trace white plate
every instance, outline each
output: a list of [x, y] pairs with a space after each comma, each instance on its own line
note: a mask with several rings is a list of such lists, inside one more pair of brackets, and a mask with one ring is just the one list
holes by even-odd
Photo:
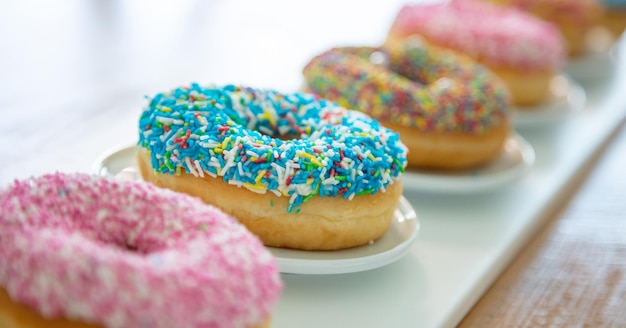
[[603, 27], [595, 27], [586, 37], [588, 49], [586, 53], [574, 58], [569, 59], [564, 69], [567, 74], [576, 80], [583, 82], [592, 82], [601, 79], [608, 79], [615, 73], [617, 61], [619, 57], [617, 45], [619, 41], [617, 37]]
[[614, 73], [616, 68], [616, 64], [613, 58], [615, 57], [615, 51], [610, 51], [612, 52], [598, 53], [591, 54], [577, 59], [570, 60], [565, 67], [564, 70], [570, 76], [576, 80], [584, 82], [610, 78]]
[[524, 175], [535, 161], [535, 152], [531, 145], [519, 135], [515, 134], [510, 137], [506, 142], [500, 155], [491, 162], [479, 168], [466, 171], [452, 172], [448, 172], [420, 170], [407, 170], [402, 177], [404, 188], [408, 190], [456, 194], [457, 193], [471, 193], [488, 191], [507, 184]]
[[136, 147], [133, 145], [128, 145], [126, 146], [118, 147], [108, 151], [98, 158], [94, 164], [92, 170], [96, 175], [112, 177], [127, 181], [139, 180], [141, 179], [136, 162]]
[[575, 112], [584, 108], [586, 99], [586, 94], [582, 86], [567, 75], [560, 75], [553, 78], [550, 84], [550, 97], [546, 103], [538, 106], [519, 108], [512, 108], [512, 113], [514, 124], [518, 127], [525, 127], [534, 126], [557, 121], [564, 119]]
[[[394, 217], [389, 230], [381, 238], [366, 245], [338, 251], [305, 251], [267, 247], [277, 260], [281, 272], [296, 274], [336, 274], [356, 272], [369, 270], [384, 266], [393, 262], [405, 255], [416, 238], [420, 227], [416, 213], [410, 204], [405, 198], [401, 197], [398, 207], [394, 213]], [[137, 180], [141, 179], [136, 166], [135, 153], [135, 146], [126, 146], [114, 149], [103, 154], [96, 162], [93, 167], [94, 173], [101, 176], [115, 177], [124, 180]]]
[[419, 222], [416, 214], [409, 202], [402, 196], [399, 205], [395, 212], [391, 227], [383, 237], [366, 245], [343, 250], [315, 252], [275, 248], [268, 248], [277, 259], [281, 272], [285, 273], [306, 274], [337, 274], [364, 271], [384, 266], [398, 260], [407, 253], [411, 245], [416, 238], [419, 230]]

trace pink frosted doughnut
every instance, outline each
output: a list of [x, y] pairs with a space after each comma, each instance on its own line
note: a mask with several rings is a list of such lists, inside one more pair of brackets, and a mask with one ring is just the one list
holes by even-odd
[[[155, 187], [143, 182], [122, 182], [81, 174], [66, 174], [56, 173], [14, 183], [5, 190], [0, 190], [0, 285], [16, 303], [22, 303], [35, 310], [44, 318], [51, 319], [62, 317], [72, 321], [82, 321], [110, 327], [243, 327], [268, 321], [282, 286], [275, 261], [271, 255], [255, 237], [229, 217], [195, 198]], [[5, 317], [0, 312], [0, 327]]]
[[537, 16], [538, 17], [557, 26], [567, 41], [570, 55], [580, 55], [589, 51], [587, 40], [588, 34], [598, 23], [603, 14], [603, 9], [599, 0], [483, 0], [485, 1], [497, 4], [516, 8]]
[[389, 32], [389, 37], [403, 38], [413, 34], [421, 34], [435, 44], [460, 51], [492, 66], [511, 67], [527, 70], [559, 70], [565, 60], [563, 40], [558, 29], [551, 24], [546, 23], [531, 15], [511, 8], [502, 7], [470, 0], [454, 0], [447, 3], [440, 3], [405, 5], [398, 13]]
[[473, 0], [453, 0], [445, 3], [406, 5], [399, 11], [388, 33], [387, 44], [392, 44], [404, 39], [418, 35], [435, 45], [468, 55], [488, 68], [505, 82], [511, 92], [513, 103], [516, 107], [532, 108], [548, 100], [551, 79], [560, 72], [566, 58], [564, 39], [558, 29], [553, 25], [522, 11], [516, 9]]

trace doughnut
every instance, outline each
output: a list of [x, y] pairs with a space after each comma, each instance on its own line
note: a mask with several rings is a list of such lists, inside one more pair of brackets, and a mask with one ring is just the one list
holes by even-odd
[[142, 181], [124, 182], [78, 173], [54, 173], [15, 182], [0, 192], [0, 327], [267, 327], [272, 309], [280, 295], [282, 284], [275, 261], [258, 239], [232, 218], [192, 197], [159, 188]]
[[570, 56], [576, 57], [584, 54], [587, 50], [587, 38], [588, 34], [598, 23], [603, 13], [602, 7], [597, 0], [486, 0], [493, 3], [513, 7], [530, 13], [548, 22], [555, 24], [566, 40], [567, 46]]
[[304, 67], [303, 72], [307, 89], [323, 97], [336, 101], [341, 105], [363, 111], [380, 121], [385, 126], [400, 133], [401, 139], [409, 148], [408, 167], [423, 169], [458, 170], [479, 166], [489, 162], [500, 153], [511, 130], [508, 111], [509, 95], [505, 85], [493, 74], [467, 57], [429, 44], [414, 37], [385, 48], [371, 47], [352, 47], [334, 48], [315, 57]]
[[382, 236], [388, 229], [402, 193], [402, 185], [398, 178], [406, 166], [406, 146], [402, 144], [397, 133], [385, 128], [365, 114], [340, 107], [334, 103], [307, 93], [283, 93], [276, 91], [232, 85], [221, 86], [202, 86], [194, 84], [158, 94], [150, 100], [139, 119], [138, 164], [142, 178], [159, 186], [193, 195], [233, 216], [255, 234], [268, 246], [308, 250], [331, 250], [363, 245]]
[[607, 28], [615, 36], [619, 36], [623, 33], [626, 28], [626, 0], [601, 0], [600, 2], [604, 9], [603, 14], [600, 20], [601, 25]]
[[396, 42], [412, 35], [420, 35], [432, 44], [466, 54], [485, 66], [501, 78], [507, 85], [512, 95], [512, 103], [519, 107], [535, 106], [545, 102], [550, 90], [549, 85], [554, 75], [559, 73], [566, 59], [563, 39], [558, 30], [552, 25], [519, 10], [476, 1], [465, 0], [446, 3], [438, 3], [407, 5], [400, 9], [389, 30], [386, 43]]

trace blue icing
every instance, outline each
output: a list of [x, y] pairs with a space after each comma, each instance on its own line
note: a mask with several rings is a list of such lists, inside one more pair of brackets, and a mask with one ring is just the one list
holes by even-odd
[[394, 181], [405, 170], [407, 150], [396, 133], [381, 126], [378, 122], [359, 112], [345, 109], [332, 102], [304, 93], [285, 94], [272, 90], [262, 90], [230, 85], [222, 87], [192, 85], [155, 95], [144, 110], [139, 121], [139, 145], [149, 150], [153, 169], [162, 174], [179, 174], [184, 170], [197, 176], [209, 175], [258, 193], [272, 192], [290, 198], [289, 212], [311, 197], [341, 197], [349, 199], [362, 194], [374, 194]]

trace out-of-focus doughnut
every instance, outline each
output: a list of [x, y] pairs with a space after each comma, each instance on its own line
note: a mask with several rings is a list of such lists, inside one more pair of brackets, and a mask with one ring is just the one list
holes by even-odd
[[387, 43], [396, 42], [412, 35], [420, 35], [433, 44], [466, 54], [487, 67], [504, 81], [510, 89], [514, 104], [518, 106], [528, 106], [541, 104], [546, 100], [550, 90], [549, 85], [553, 77], [560, 72], [566, 58], [563, 38], [557, 28], [527, 13], [515, 9], [472, 0], [454, 0], [447, 3], [437, 3], [406, 5], [400, 9], [388, 33]]
[[626, 28], [626, 0], [600, 0], [601, 5], [605, 8], [602, 16], [600, 20], [601, 25], [602, 25], [612, 32], [615, 37], [619, 36], [623, 33]]
[[486, 0], [497, 4], [513, 7], [530, 13], [548, 22], [555, 24], [566, 39], [569, 52], [571, 56], [576, 56], [583, 55], [587, 50], [587, 42], [588, 32], [598, 24], [602, 16], [603, 12], [601, 4], [596, 0]]
[[409, 147], [408, 161], [410, 167], [444, 169], [462, 169], [477, 166], [490, 161], [501, 152], [502, 147], [510, 132], [510, 125], [508, 117], [508, 91], [502, 82], [485, 68], [465, 56], [430, 45], [414, 38], [385, 48], [363, 47], [335, 48], [313, 58], [303, 69], [307, 89], [321, 96], [335, 101], [344, 106], [360, 110], [380, 120], [382, 124], [400, 133], [402, 141]]

